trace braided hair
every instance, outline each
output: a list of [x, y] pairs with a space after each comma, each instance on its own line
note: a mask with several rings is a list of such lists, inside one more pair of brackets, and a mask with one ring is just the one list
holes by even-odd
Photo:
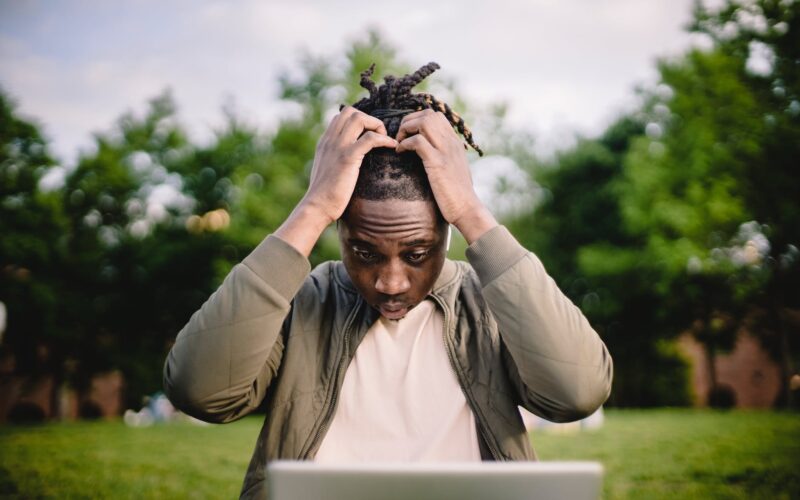
[[411, 93], [411, 89], [440, 67], [436, 62], [429, 62], [412, 74], [408, 74], [400, 78], [390, 75], [384, 77], [385, 83], [377, 87], [375, 83], [371, 78], [375, 67], [374, 63], [366, 70], [361, 73], [360, 86], [369, 91], [369, 96], [353, 104], [354, 108], [383, 120], [386, 126], [389, 136], [395, 137], [399, 128], [403, 116], [412, 112], [427, 109], [431, 109], [442, 112], [448, 120], [462, 135], [470, 146], [482, 156], [484, 152], [474, 143], [471, 131], [460, 115], [451, 109], [449, 105], [426, 93]]
[[[442, 112], [451, 124], [464, 138], [469, 145], [482, 157], [483, 151], [474, 143], [471, 131], [459, 114], [452, 110], [449, 105], [426, 93], [412, 93], [411, 89], [440, 67], [436, 62], [430, 62], [411, 74], [398, 78], [392, 75], [384, 76], [384, 83], [379, 86], [371, 79], [375, 67], [374, 63], [366, 70], [361, 73], [360, 85], [368, 91], [370, 95], [353, 104], [354, 108], [382, 120], [390, 137], [396, 137], [403, 117], [408, 114], [425, 109], [431, 109]], [[428, 179], [419, 156], [413, 151], [398, 153], [389, 148], [374, 148], [365, 156], [354, 192], [352, 197], [373, 200], [398, 199], [408, 200], [434, 200]]]

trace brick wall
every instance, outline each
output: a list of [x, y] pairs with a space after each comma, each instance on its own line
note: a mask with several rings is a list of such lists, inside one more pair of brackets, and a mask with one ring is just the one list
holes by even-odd
[[[780, 367], [766, 352], [755, 338], [743, 329], [739, 334], [734, 349], [728, 353], [721, 353], [716, 356], [715, 363], [718, 385], [730, 387], [736, 396], [736, 408], [771, 408], [781, 392]], [[710, 386], [707, 361], [702, 346], [690, 334], [686, 333], [679, 336], [678, 345], [691, 361], [692, 381], [696, 406], [707, 406]]]

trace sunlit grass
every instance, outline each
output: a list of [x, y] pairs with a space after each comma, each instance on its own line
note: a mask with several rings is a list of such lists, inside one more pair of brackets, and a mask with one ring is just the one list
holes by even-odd
[[[685, 410], [653, 410], [645, 411], [607, 411], [605, 425], [601, 430], [569, 435], [532, 434], [537, 452], [541, 460], [599, 460], [606, 468], [604, 486], [605, 498], [800, 498], [800, 414], [766, 412], [720, 412]], [[127, 428], [120, 421], [0, 427], [0, 498], [236, 498], [261, 424], [261, 417], [251, 417], [229, 425], [201, 427], [183, 423], [141, 428]]]
[[0, 428], [0, 496], [63, 498], [68, 497], [119, 498], [236, 498], [260, 427], [260, 418], [252, 417], [233, 424], [216, 426], [198, 426], [186, 423], [173, 423], [144, 428], [128, 428], [121, 421], [103, 422], [88, 422]]
[[800, 414], [748, 411], [727, 412], [675, 409], [676, 410], [608, 411], [605, 425], [601, 430], [570, 435], [553, 435], [537, 432], [531, 437], [541, 460], [587, 459], [600, 461], [606, 468], [604, 486], [605, 498], [770, 498], [800, 498]]

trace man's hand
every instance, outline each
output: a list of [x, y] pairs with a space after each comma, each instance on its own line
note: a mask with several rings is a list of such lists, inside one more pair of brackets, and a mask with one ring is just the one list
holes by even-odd
[[444, 114], [428, 109], [408, 114], [403, 118], [397, 136], [398, 145], [396, 152], [415, 151], [422, 160], [437, 204], [444, 218], [450, 223], [456, 226], [470, 244], [498, 223], [478, 198], [474, 190], [467, 157], [463, 144]]
[[363, 158], [371, 149], [379, 147], [395, 148], [398, 143], [394, 138], [389, 137], [382, 121], [357, 110], [349, 105], [334, 117], [317, 144], [309, 187], [304, 197], [289, 217], [274, 234], [294, 247], [301, 253], [308, 256], [325, 228], [342, 215], [348, 204], [354, 190]]
[[329, 224], [338, 219], [343, 213], [349, 202], [356, 184], [361, 164], [365, 156], [371, 149], [379, 147], [395, 148], [398, 141], [388, 136], [383, 122], [348, 105], [338, 114], [333, 119], [317, 145], [309, 187], [302, 202], [318, 209], [326, 218]]

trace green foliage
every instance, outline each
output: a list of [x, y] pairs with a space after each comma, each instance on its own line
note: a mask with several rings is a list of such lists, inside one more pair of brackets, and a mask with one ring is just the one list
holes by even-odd
[[[654, 115], [648, 125], [653, 133], [636, 141], [626, 159], [625, 184], [620, 191], [625, 221], [633, 233], [646, 234], [648, 249], [654, 258], [666, 264], [668, 274], [684, 273], [689, 258], [707, 253], [709, 237], [715, 230], [732, 236], [738, 226], [750, 218], [738, 182], [751, 158], [752, 151], [760, 142], [761, 129], [755, 104], [740, 81], [741, 64], [726, 54], [692, 51], [685, 59], [675, 64], [664, 64], [661, 69], [663, 82], [675, 93], [668, 101], [671, 114], [660, 120]], [[723, 127], [734, 124], [742, 129], [742, 134], [732, 134]], [[653, 107], [666, 105], [658, 101]]]
[[2, 348], [16, 353], [23, 371], [36, 374], [46, 371], [47, 359], [43, 354], [35, 332], [53, 332], [57, 330], [59, 290], [54, 276], [59, 269], [64, 221], [64, 215], [57, 193], [43, 193], [38, 187], [39, 181], [54, 163], [47, 151], [47, 145], [36, 125], [16, 116], [13, 102], [0, 90], [0, 236], [0, 300], [7, 306], [8, 318]]
[[[782, 365], [786, 382], [798, 359], [800, 343], [789, 335], [785, 317], [800, 306], [796, 286], [800, 273], [797, 247], [800, 242], [800, 179], [795, 172], [800, 151], [800, 90], [797, 66], [800, 7], [795, 3], [765, 1], [745, 2], [729, 1], [713, 13], [698, 4], [692, 29], [710, 37], [710, 49], [691, 49], [681, 56], [659, 62], [660, 82], [642, 93], [643, 107], [616, 122], [597, 140], [580, 139], [575, 147], [560, 154], [552, 164], [529, 163], [529, 171], [546, 192], [535, 211], [510, 223], [521, 239], [537, 251], [564, 291], [580, 305], [609, 346], [616, 363], [612, 403], [626, 405], [679, 404], [688, 402], [687, 374], [681, 358], [665, 339], [688, 330], [705, 346], [709, 357], [733, 347], [737, 331], [746, 324]], [[714, 385], [715, 372], [708, 373]]]
[[795, 3], [765, 1], [749, 2], [729, 1], [714, 13], [698, 6], [693, 30], [708, 35], [713, 43], [709, 50], [692, 49], [682, 57], [660, 63], [661, 84], [648, 95], [644, 111], [648, 134], [636, 140], [626, 158], [623, 178], [619, 186], [620, 202], [627, 229], [645, 241], [643, 252], [660, 266], [655, 287], [669, 301], [671, 329], [690, 329], [713, 356], [716, 351], [732, 348], [737, 331], [746, 321], [781, 363], [787, 383], [800, 349], [800, 343], [790, 340], [783, 318], [788, 308], [800, 307], [794, 284], [800, 275], [796, 252], [800, 239], [800, 181], [796, 174], [796, 160], [800, 155], [800, 85], [796, 65], [800, 24], [800, 7]]
[[[160, 387], [160, 372], [164, 351], [186, 319], [214, 289], [213, 261], [221, 252], [223, 241], [217, 234], [196, 235], [186, 231], [183, 222], [192, 206], [205, 206], [226, 195], [195, 181], [198, 176], [178, 176], [193, 150], [175, 117], [175, 107], [170, 95], [166, 93], [152, 100], [144, 117], [125, 114], [108, 134], [97, 134], [95, 151], [82, 155], [75, 169], [68, 174], [62, 194], [69, 223], [65, 236], [67, 247], [59, 277], [69, 290], [61, 298], [60, 328], [57, 334], [44, 337], [59, 364], [53, 369], [58, 381], [63, 380], [85, 391], [91, 377], [98, 372], [114, 369], [122, 370], [127, 382], [127, 405], [137, 406], [142, 395]], [[171, 202], [153, 196], [154, 191], [169, 186], [174, 190]], [[187, 196], [178, 197], [179, 189], [185, 189]]]
[[610, 404], [623, 406], [685, 405], [690, 402], [687, 366], [675, 350], [660, 340], [672, 335], [673, 331], [664, 327], [663, 304], [652, 285], [659, 268], [642, 253], [643, 240], [626, 230], [619, 202], [618, 183], [622, 172], [624, 155], [643, 130], [643, 123], [632, 117], [622, 117], [598, 140], [580, 139], [574, 148], [562, 153], [550, 164], [533, 165], [533, 175], [546, 194], [534, 211], [511, 220], [508, 224], [523, 244], [535, 250], [561, 288], [583, 311], [606, 343], [615, 361], [614, 384]]

